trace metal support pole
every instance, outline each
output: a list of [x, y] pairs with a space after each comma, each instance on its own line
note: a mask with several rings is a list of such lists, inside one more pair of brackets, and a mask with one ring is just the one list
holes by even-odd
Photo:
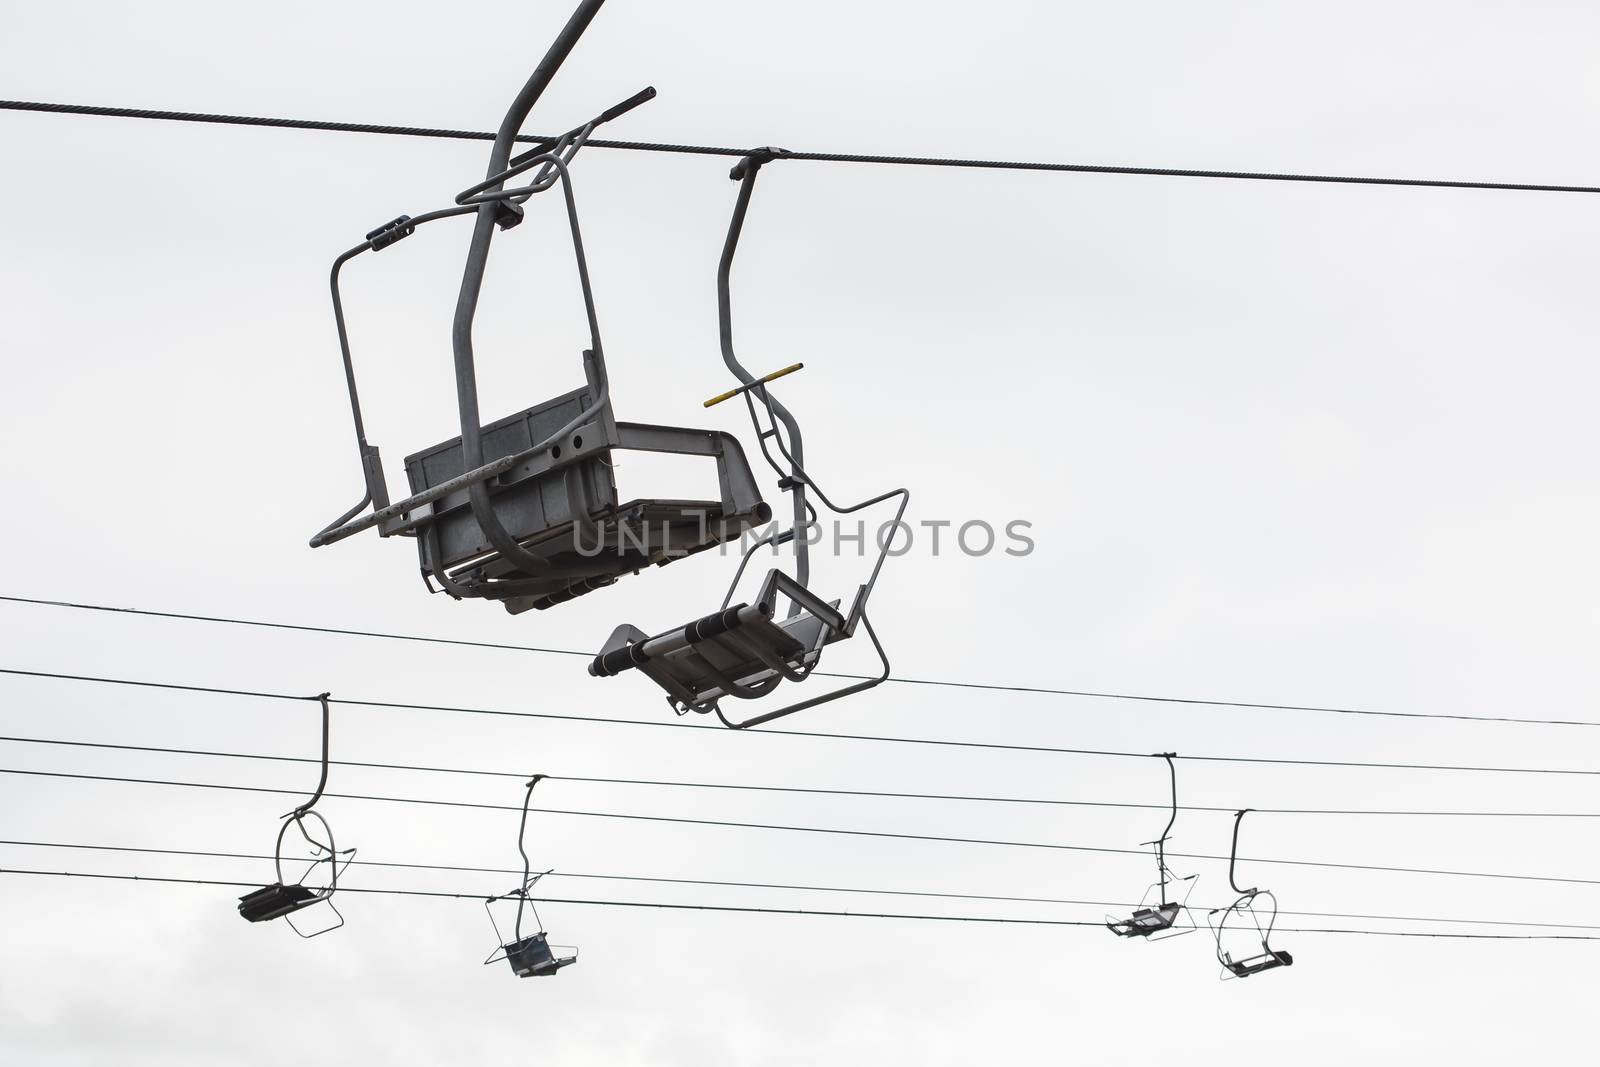
[[[482, 423], [478, 404], [472, 331], [474, 319], [500, 205], [490, 199], [479, 205], [453, 321], [452, 336], [464, 469], [472, 470], [483, 466]], [[496, 134], [486, 175], [492, 178], [507, 169], [515, 139], [528, 115], [605, 0], [582, 0], [508, 110]], [[482, 531], [503, 557], [524, 569], [542, 570], [543, 562], [522, 549], [494, 515], [487, 485], [481, 482], [468, 487], [470, 507]]]

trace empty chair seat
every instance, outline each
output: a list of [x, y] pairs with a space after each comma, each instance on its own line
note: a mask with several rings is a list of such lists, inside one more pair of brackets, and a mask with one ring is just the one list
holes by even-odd
[[325, 891], [314, 890], [300, 884], [274, 883], [249, 893], [239, 898], [238, 910], [241, 916], [251, 922], [261, 922], [284, 916], [327, 898], [330, 894]]
[[1262, 953], [1236, 962], [1224, 952], [1223, 966], [1236, 977], [1245, 977], [1282, 966], [1292, 965], [1293, 961], [1291, 954], [1286, 951], [1279, 951], [1267, 949]]
[[521, 977], [554, 975], [559, 969], [577, 962], [576, 950], [569, 956], [557, 956], [547, 941], [547, 936], [543, 931], [503, 946], [505, 957], [515, 974]]
[[1108, 928], [1119, 935], [1127, 937], [1148, 936], [1171, 928], [1182, 910], [1182, 905], [1175, 903], [1168, 903], [1155, 908], [1143, 908], [1135, 910], [1130, 919], [1107, 923]]
[[[708, 549], [771, 518], [737, 439], [721, 432], [613, 422], [607, 405], [594, 405], [594, 386], [556, 398], [483, 427], [484, 465], [507, 461], [512, 465], [485, 483], [493, 519], [525, 558], [510, 558], [485, 531], [472, 507], [469, 487], [461, 486], [409, 513], [395, 528], [417, 532], [423, 573], [455, 596], [500, 600], [513, 612], [547, 608], [613, 583], [616, 578]], [[630, 449], [712, 457], [716, 462], [718, 496], [704, 499], [635, 499], [619, 505], [612, 451]], [[465, 474], [460, 436], [406, 458], [406, 468], [413, 499], [437, 492]], [[557, 444], [536, 448], [554, 432], [576, 420], [580, 423]], [[584, 412], [596, 409], [592, 421], [583, 421]]]
[[[588, 668], [591, 675], [603, 678], [636, 668], [660, 684], [678, 711], [708, 710], [725, 696], [747, 698], [762, 695], [784, 679], [801, 680], [812, 668], [826, 643], [848, 635], [846, 619], [837, 611], [838, 601], [824, 603], [778, 570], [771, 571], [755, 604], [738, 604], [652, 637], [629, 625], [620, 626]], [[775, 620], [777, 594], [781, 591], [801, 606], [799, 613]]]

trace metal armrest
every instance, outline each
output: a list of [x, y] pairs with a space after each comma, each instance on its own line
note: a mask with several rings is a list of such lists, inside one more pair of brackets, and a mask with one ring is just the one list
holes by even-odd
[[616, 422], [617, 447], [626, 450], [715, 457], [717, 463], [722, 507], [727, 514], [750, 513], [762, 508], [764, 503], [744, 451], [736, 437], [724, 431], [691, 429], [639, 423]]
[[775, 568], [769, 572], [758, 597], [758, 602], [766, 607], [769, 615], [774, 614], [776, 607], [776, 594], [781, 593], [823, 622], [835, 634], [845, 634], [846, 619], [833, 606], [823, 600], [782, 571]]
[[819, 696], [796, 702], [775, 710], [738, 722], [731, 721], [724, 715], [719, 706], [715, 709], [717, 717], [726, 726], [732, 729], [744, 729], [760, 725], [790, 714], [876, 687], [888, 679], [891, 668], [888, 660], [867, 616], [863, 613], [860, 619], [880, 660], [881, 673]]

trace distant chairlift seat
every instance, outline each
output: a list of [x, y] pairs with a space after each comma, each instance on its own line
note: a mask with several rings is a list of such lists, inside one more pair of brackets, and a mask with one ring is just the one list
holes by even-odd
[[[1158, 880], [1149, 887], [1130, 918], [1120, 920], [1107, 916], [1106, 927], [1118, 936], [1128, 938], [1154, 938], [1172, 931], [1184, 913], [1197, 876], [1176, 877], [1166, 864], [1165, 849], [1178, 816], [1176, 753], [1169, 752], [1153, 754], [1167, 763], [1171, 785], [1171, 792], [1169, 820], [1159, 837], [1145, 844], [1154, 848]], [[1168, 886], [1182, 887], [1185, 883], [1188, 887], [1182, 891], [1182, 899], [1168, 900]], [[1186, 928], [1175, 931], [1173, 936], [1196, 929], [1191, 920]]]
[[284, 916], [326, 899], [332, 894], [326, 890], [315, 890], [301, 884], [286, 884], [277, 882], [253, 891], [239, 898], [238, 910], [241, 916], [251, 922], [261, 922]]
[[[486, 914], [495, 932], [496, 949], [483, 961], [486, 966], [504, 958], [518, 977], [543, 977], [555, 975], [559, 970], [576, 962], [579, 950], [569, 946], [553, 947], [548, 943], [546, 931], [529, 890], [553, 870], [533, 874], [524, 841], [530, 805], [535, 787], [548, 776], [535, 773], [526, 784], [518, 833], [518, 849], [523, 861], [523, 877], [517, 888], [506, 894], [487, 898], [484, 903]], [[495, 916], [495, 904], [513, 899], [517, 902], [512, 939], [505, 940]], [[524, 912], [531, 912], [536, 932], [526, 936], [521, 935]]]
[[[331, 825], [321, 812], [315, 810], [327, 784], [329, 767], [330, 694], [324, 692], [315, 698], [320, 704], [321, 730], [320, 778], [312, 797], [283, 816], [275, 841], [273, 856], [276, 878], [273, 882], [238, 898], [239, 915], [253, 924], [288, 916], [318, 903], [326, 902], [338, 922], [309, 935], [298, 929], [292, 919], [284, 918], [300, 937], [314, 937], [342, 926], [344, 921], [331, 901], [337, 890], [340, 875], [354, 858], [356, 849], [337, 850]], [[285, 841], [291, 826], [311, 848], [313, 857], [298, 882], [287, 882], [284, 875]], [[322, 864], [327, 864], [326, 885], [310, 886], [303, 883]], [[307, 821], [320, 828], [320, 837], [307, 830]]]
[[[1241, 896], [1225, 908], [1213, 910], [1210, 920], [1216, 939], [1218, 960], [1225, 972], [1222, 977], [1244, 978], [1269, 970], [1292, 965], [1294, 960], [1288, 951], [1274, 950], [1269, 944], [1278, 914], [1278, 904], [1274, 892], [1254, 887], [1246, 889], [1239, 886], [1235, 874], [1238, 855], [1238, 839], [1243, 818], [1250, 809], [1236, 811], [1229, 861], [1229, 886]], [[1232, 950], [1224, 948], [1224, 938], [1231, 917], [1240, 925], [1246, 919], [1253, 925], [1255, 936], [1259, 941], [1260, 951], [1235, 960]], [[1266, 903], [1266, 911], [1258, 905], [1263, 899]]]
[[1153, 908], [1142, 908], [1135, 910], [1129, 919], [1116, 922], [1107, 922], [1107, 927], [1119, 936], [1128, 937], [1145, 937], [1171, 929], [1184, 908], [1181, 904], [1173, 902]]
[[1293, 958], [1289, 952], [1269, 949], [1263, 942], [1263, 952], [1237, 961], [1233, 960], [1230, 954], [1224, 952], [1222, 962], [1225, 968], [1236, 977], [1247, 977], [1268, 970], [1293, 964]]
[[515, 974], [520, 977], [535, 977], [552, 976], [560, 969], [573, 964], [577, 961], [577, 952], [574, 948], [571, 955], [557, 956], [547, 941], [547, 935], [542, 931], [503, 946], [505, 957]]

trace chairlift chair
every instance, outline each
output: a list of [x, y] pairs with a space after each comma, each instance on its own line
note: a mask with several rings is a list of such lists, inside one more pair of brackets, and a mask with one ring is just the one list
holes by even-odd
[[505, 956], [515, 974], [521, 977], [552, 976], [560, 969], [577, 961], [576, 949], [572, 949], [572, 955], [557, 956], [549, 944], [545, 933], [540, 931], [504, 947]]
[[247, 921], [258, 922], [285, 916], [322, 899], [317, 892], [301, 884], [286, 885], [280, 882], [253, 891], [239, 898], [239, 912]]
[[[654, 98], [650, 87], [566, 133], [513, 158], [513, 144], [529, 111], [602, 2], [585, 0], [511, 105], [493, 143], [487, 177], [456, 196], [456, 206], [384, 224], [335, 261], [329, 281], [365, 487], [362, 501], [310, 539], [315, 549], [367, 529], [416, 539], [424, 582], [455, 597], [497, 600], [511, 613], [547, 608], [611, 584], [619, 577], [705, 550], [771, 518], [739, 442], [725, 431], [617, 422], [569, 170], [570, 163], [597, 127]], [[353, 257], [397, 244], [426, 222], [470, 214], [476, 219], [455, 316], [452, 338], [460, 435], [405, 457], [410, 496], [391, 503], [378, 450], [366, 437], [339, 288], [340, 270]], [[561, 185], [590, 336], [583, 360], [585, 384], [485, 425], [480, 415], [472, 328], [490, 245], [496, 229], [509, 229], [522, 221], [525, 201], [557, 184]], [[636, 498], [623, 502], [614, 478], [615, 453], [628, 450], [712, 457], [717, 469], [717, 495], [701, 499]], [[507, 187], [508, 181], [538, 167], [527, 185]]]
[[[1263, 951], [1238, 960], [1233, 959], [1230, 953], [1224, 952], [1222, 961], [1224, 966], [1232, 977], [1239, 978], [1248, 977], [1261, 972], [1279, 967], [1292, 965], [1293, 957], [1289, 952], [1268, 949], [1263, 941]], [[1271, 897], [1270, 892], [1263, 895]], [[1276, 905], [1272, 907], [1275, 914]]]
[[1117, 921], [1107, 921], [1106, 926], [1119, 936], [1130, 937], [1148, 937], [1170, 929], [1183, 909], [1180, 903], [1168, 903], [1152, 908], [1142, 907], [1135, 910], [1129, 919]]
[[[1178, 810], [1176, 788], [1175, 753], [1161, 753], [1161, 757], [1167, 761], [1172, 785], [1170, 818], [1162, 834], [1156, 841], [1144, 843], [1153, 846], [1157, 860], [1158, 880], [1147, 889], [1139, 905], [1128, 919], [1117, 919], [1107, 916], [1106, 927], [1121, 937], [1157, 940], [1195, 931], [1196, 927], [1191, 920], [1186, 928], [1179, 928], [1179, 920], [1187, 914], [1187, 902], [1197, 880], [1197, 875], [1176, 876], [1166, 864], [1164, 848], [1176, 819]], [[1168, 886], [1185, 882], [1189, 884], [1181, 900], [1168, 900]]]
[[[320, 778], [313, 797], [284, 816], [277, 836], [274, 853], [276, 881], [239, 897], [238, 910], [243, 919], [255, 923], [282, 917], [295, 933], [304, 938], [319, 936], [343, 925], [343, 917], [331, 902], [336, 891], [339, 876], [353, 859], [356, 849], [337, 850], [331, 828], [324, 816], [313, 809], [322, 796], [328, 777], [329, 693], [318, 695], [322, 714], [322, 749]], [[292, 825], [312, 848], [313, 859], [298, 881], [286, 883], [283, 872], [285, 836]], [[337, 922], [308, 934], [288, 918], [290, 914], [326, 901]], [[305, 884], [311, 873], [324, 863], [328, 865], [327, 883], [318, 888]], [[314, 836], [305, 826], [308, 817], [321, 826], [321, 837]]]
[[[517, 977], [539, 977], [552, 976], [561, 969], [577, 961], [578, 951], [575, 947], [551, 945], [537, 910], [528, 893], [538, 881], [553, 871], [532, 872], [524, 841], [529, 806], [534, 788], [546, 775], [536, 774], [527, 782], [518, 834], [518, 848], [524, 862], [523, 879], [517, 888], [507, 893], [485, 899], [485, 908], [495, 933], [498, 946], [485, 961], [486, 965], [505, 959]], [[499, 901], [517, 900], [512, 940], [505, 940], [495, 919], [494, 906]], [[522, 934], [524, 910], [532, 911], [537, 932], [526, 935]]]
[[[1292, 965], [1294, 961], [1290, 952], [1272, 949], [1269, 942], [1278, 911], [1275, 895], [1270, 891], [1257, 888], [1243, 889], [1237, 886], [1233, 873], [1236, 863], [1239, 826], [1248, 809], [1236, 812], [1229, 869], [1229, 884], [1239, 897], [1226, 908], [1213, 910], [1209, 918], [1217, 943], [1217, 957], [1224, 970], [1222, 978], [1242, 978], [1280, 967]], [[1223, 943], [1231, 920], [1238, 927], [1249, 921], [1252, 940], [1259, 940], [1260, 950], [1237, 958]], [[1266, 903], [1265, 911], [1256, 903], [1264, 898]]]
[[[619, 625], [590, 665], [590, 674], [602, 678], [637, 669], [665, 690], [669, 704], [677, 713], [714, 713], [729, 728], [746, 728], [877, 686], [889, 677], [889, 662], [867, 615], [867, 603], [898, 530], [910, 495], [905, 489], [894, 489], [852, 505], [836, 506], [823, 492], [804, 466], [803, 440], [796, 418], [771, 392], [770, 383], [801, 368], [798, 363], [758, 378], [740, 362], [733, 348], [730, 284], [731, 267], [760, 166], [787, 153], [770, 147], [747, 155], [729, 174], [740, 185], [717, 276], [720, 340], [723, 360], [740, 385], [706, 402], [706, 407], [743, 396], [764, 458], [779, 476], [779, 488], [792, 495], [792, 525], [757, 538], [744, 555], [718, 611], [653, 635], [631, 625]], [[810, 590], [809, 531], [818, 520], [810, 494], [834, 514], [850, 514], [889, 500], [899, 500], [889, 537], [880, 537], [880, 550], [866, 583], [860, 586], [848, 611]], [[735, 722], [718, 705], [727, 698], [750, 700], [766, 697], [784, 681], [803, 681], [814, 671], [826, 646], [851, 638], [863, 626], [881, 663], [878, 675]], [[752, 555], [760, 548], [794, 544], [794, 573], [771, 569], [753, 601], [731, 603]]]

